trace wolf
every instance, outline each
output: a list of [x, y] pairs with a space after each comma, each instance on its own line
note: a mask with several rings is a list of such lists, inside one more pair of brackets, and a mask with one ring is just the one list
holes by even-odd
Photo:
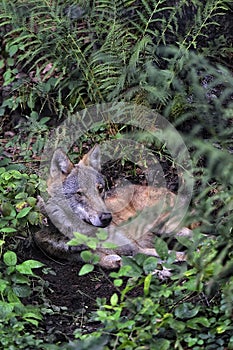
[[[98, 246], [94, 252], [99, 256], [99, 265], [108, 269], [118, 268], [121, 264], [123, 255], [133, 256], [138, 253], [142, 253], [153, 256], [158, 256], [154, 246], [155, 231], [159, 234], [173, 230], [174, 222], [168, 223], [169, 214], [175, 203], [176, 195], [166, 188], [131, 184], [127, 186], [115, 188], [105, 192], [105, 178], [101, 172], [101, 154], [99, 145], [95, 145], [77, 164], [73, 164], [65, 152], [58, 147], [53, 154], [50, 166], [50, 172], [47, 182], [47, 190], [49, 197], [46, 202], [41, 201], [40, 207], [49, 219], [50, 224], [34, 234], [36, 242], [40, 248], [48, 254], [56, 257], [74, 260], [80, 260], [80, 252], [86, 249], [86, 245], [71, 246], [67, 243], [74, 237], [73, 233], [78, 232], [90, 237], [94, 237], [99, 227], [107, 232], [107, 241], [114, 243], [116, 248], [108, 249]], [[176, 251], [176, 257], [179, 262], [185, 260], [185, 253]], [[190, 230], [185, 228], [176, 234], [183, 235], [190, 235]]]

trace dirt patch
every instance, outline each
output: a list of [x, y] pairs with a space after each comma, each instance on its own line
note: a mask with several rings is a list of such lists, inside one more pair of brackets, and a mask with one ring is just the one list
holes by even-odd
[[36, 271], [36, 274], [40, 276], [46, 282], [39, 286], [35, 280], [34, 291], [29, 299], [25, 300], [26, 303], [34, 304], [43, 302], [46, 308], [50, 310], [50, 313], [45, 313], [43, 321], [40, 328], [40, 332], [43, 331], [43, 339], [54, 343], [67, 341], [72, 339], [74, 330], [79, 329], [84, 333], [90, 333], [102, 326], [98, 323], [91, 319], [92, 312], [97, 309], [96, 302], [96, 298], [105, 298], [108, 300], [116, 290], [109, 275], [109, 271], [105, 271], [97, 266], [93, 272], [83, 276], [78, 275], [83, 263], [72, 263], [64, 261], [57, 261], [43, 254], [37, 246], [33, 243], [28, 246], [27, 242], [23, 242], [18, 248], [17, 254], [20, 262], [30, 259], [34, 259], [43, 263], [45, 267]]

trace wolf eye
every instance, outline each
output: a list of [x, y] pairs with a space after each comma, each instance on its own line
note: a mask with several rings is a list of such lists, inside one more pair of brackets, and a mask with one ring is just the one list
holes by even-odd
[[101, 184], [99, 184], [98, 183], [97, 188], [100, 194], [103, 193], [104, 189], [104, 186]]
[[84, 191], [82, 189], [78, 189], [80, 190], [77, 190], [76, 194], [80, 196], [83, 196], [84, 195]]

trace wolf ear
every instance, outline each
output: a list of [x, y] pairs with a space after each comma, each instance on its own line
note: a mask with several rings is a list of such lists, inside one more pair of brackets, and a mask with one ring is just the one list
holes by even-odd
[[99, 145], [95, 145], [88, 153], [84, 155], [84, 156], [79, 163], [80, 164], [84, 164], [82, 165], [93, 167], [95, 170], [100, 171], [101, 169], [101, 154]]
[[51, 177], [56, 177], [62, 174], [66, 175], [69, 174], [73, 167], [73, 165], [69, 158], [68, 157], [62, 150], [63, 149], [57, 148], [54, 153], [51, 161], [50, 172]]

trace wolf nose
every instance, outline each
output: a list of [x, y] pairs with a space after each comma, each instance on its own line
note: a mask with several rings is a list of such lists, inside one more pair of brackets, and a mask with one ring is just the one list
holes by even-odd
[[100, 214], [100, 220], [103, 226], [104, 227], [105, 227], [110, 224], [110, 223], [112, 219], [112, 214], [109, 212], [104, 212]]

